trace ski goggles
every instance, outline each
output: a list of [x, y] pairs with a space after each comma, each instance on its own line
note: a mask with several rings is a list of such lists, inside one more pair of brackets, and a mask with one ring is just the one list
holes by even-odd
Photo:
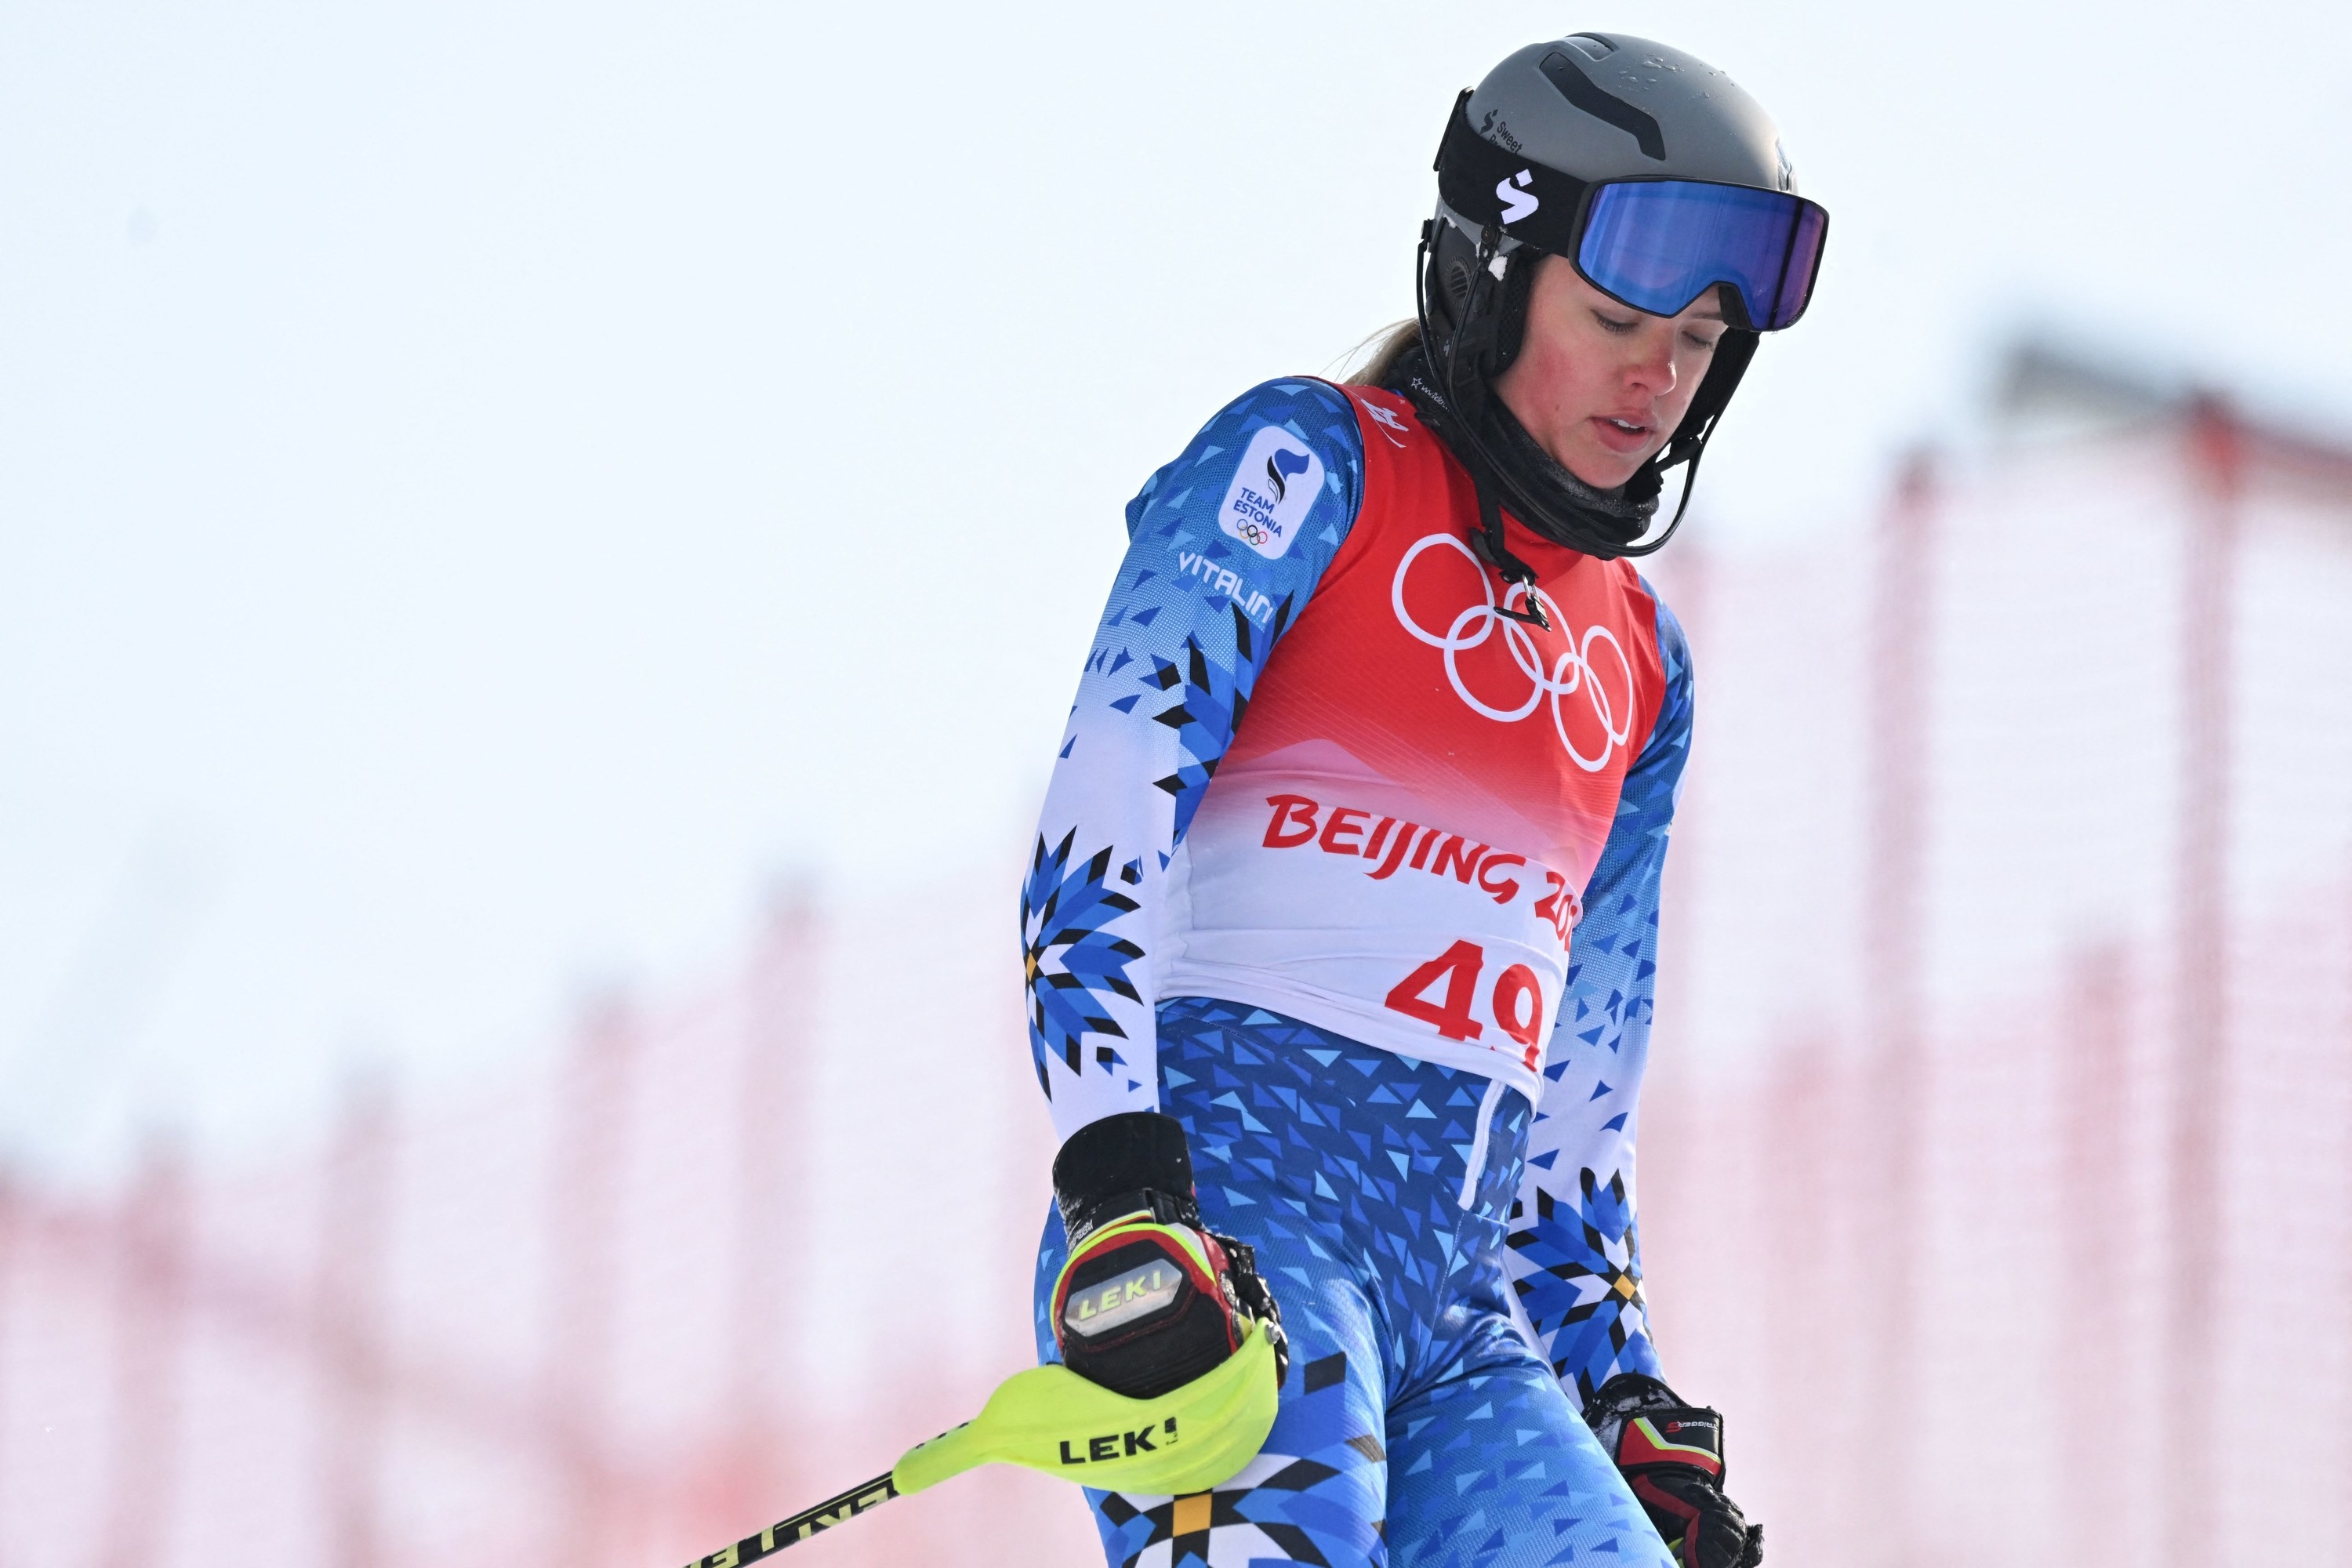
[[1792, 194], [1706, 181], [1649, 177], [1589, 182], [1527, 160], [1476, 135], [1467, 119], [1468, 91], [1458, 101], [1436, 161], [1441, 196], [1453, 211], [1538, 249], [1572, 258], [1579, 272], [1596, 288], [1634, 309], [1671, 318], [1718, 285], [1728, 287], [1747, 320], [1732, 324], [1760, 331], [1781, 330], [1800, 319], [1810, 301], [1823, 247], [1829, 216], [1821, 205]]

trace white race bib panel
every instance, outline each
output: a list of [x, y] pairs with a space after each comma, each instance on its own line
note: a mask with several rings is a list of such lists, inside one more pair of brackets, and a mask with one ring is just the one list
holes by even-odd
[[1564, 985], [1568, 937], [1578, 910], [1568, 876], [1514, 850], [1375, 809], [1288, 791], [1260, 798], [1213, 791], [1194, 823], [1186, 882], [1192, 924], [1169, 981], [1170, 993], [1257, 991], [1250, 999], [1402, 1050], [1495, 1074], [1507, 1063], [1527, 1073], [1538, 1070]]

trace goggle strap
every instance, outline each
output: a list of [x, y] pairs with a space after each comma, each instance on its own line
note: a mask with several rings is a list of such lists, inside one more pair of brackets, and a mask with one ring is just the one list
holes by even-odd
[[[1472, 127], [1467, 111], [1471, 89], [1460, 93], [1434, 161], [1441, 198], [1455, 212], [1483, 226], [1491, 224], [1513, 239], [1555, 254], [1572, 256], [1588, 182], [1514, 153], [1482, 138]], [[1506, 212], [1526, 206], [1515, 221], [1505, 222]], [[1513, 193], [1507, 205], [1502, 188]]]

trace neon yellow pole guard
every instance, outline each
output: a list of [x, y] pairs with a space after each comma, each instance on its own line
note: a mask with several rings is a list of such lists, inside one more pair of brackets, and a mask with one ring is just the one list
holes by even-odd
[[1232, 1479], [1260, 1452], [1275, 1419], [1278, 1400], [1272, 1347], [1254, 1322], [1242, 1347], [1220, 1367], [1164, 1395], [1145, 1401], [1125, 1397], [1055, 1364], [1021, 1371], [1001, 1384], [974, 1420], [906, 1452], [891, 1475], [898, 1491], [911, 1494], [988, 1461], [1015, 1464], [1083, 1485], [1146, 1494], [1174, 1495], [1205, 1490]]

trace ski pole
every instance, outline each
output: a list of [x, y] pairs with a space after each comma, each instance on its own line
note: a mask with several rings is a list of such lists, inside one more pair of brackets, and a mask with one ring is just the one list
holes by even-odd
[[901, 1496], [892, 1473], [884, 1474], [733, 1543], [719, 1552], [696, 1560], [687, 1568], [731, 1568], [754, 1561]]
[[973, 1419], [908, 1451], [890, 1471], [688, 1563], [686, 1568], [736, 1568], [985, 1462], [1008, 1462], [1102, 1489], [1171, 1495], [1204, 1491], [1238, 1475], [1263, 1446], [1276, 1416], [1278, 1388], [1272, 1341], [1253, 1322], [1241, 1349], [1212, 1371], [1156, 1399], [1129, 1399], [1054, 1363], [1027, 1369], [1003, 1381]]

